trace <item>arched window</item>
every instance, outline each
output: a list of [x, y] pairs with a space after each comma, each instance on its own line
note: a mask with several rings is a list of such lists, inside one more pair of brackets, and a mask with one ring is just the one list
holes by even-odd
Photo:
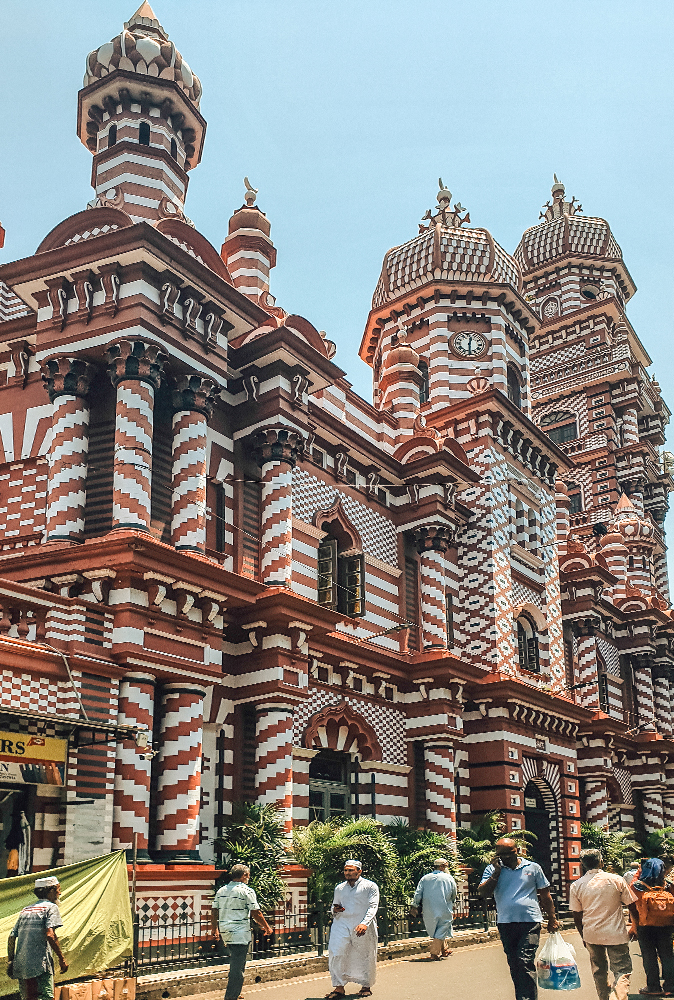
[[177, 160], [177, 144], [176, 140], [172, 138], [170, 144], [170, 153], [171, 157]]
[[352, 547], [343, 552], [337, 538], [328, 534], [318, 545], [318, 603], [339, 611], [351, 617], [357, 617], [365, 615], [365, 573], [364, 556], [362, 552], [354, 553]]
[[422, 404], [428, 401], [430, 392], [429, 383], [429, 375], [428, 364], [424, 361], [420, 361], [418, 366], [422, 377], [422, 382], [420, 388], [420, 403]]
[[539, 642], [535, 624], [528, 615], [522, 614], [517, 620], [518, 653], [520, 670], [536, 673], [540, 673], [539, 654]]
[[146, 122], [141, 122], [139, 126], [139, 143], [143, 145], [150, 146], [150, 125]]
[[114, 123], [110, 125], [108, 132], [107, 146], [109, 148], [115, 145], [117, 141], [117, 125]]
[[350, 813], [351, 796], [350, 783], [350, 771], [351, 759], [349, 754], [324, 748], [311, 761], [309, 771], [309, 819], [323, 822], [333, 817], [346, 818]]
[[520, 374], [517, 368], [513, 364], [508, 364], [507, 369], [507, 393], [508, 397], [516, 406], [521, 407], [521, 391]]

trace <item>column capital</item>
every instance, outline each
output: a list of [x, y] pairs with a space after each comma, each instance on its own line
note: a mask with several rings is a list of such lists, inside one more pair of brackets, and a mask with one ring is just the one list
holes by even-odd
[[174, 412], [189, 411], [196, 411], [202, 413], [208, 420], [212, 416], [213, 406], [220, 389], [213, 380], [197, 375], [189, 375], [180, 379], [172, 394], [172, 406]]
[[303, 450], [304, 438], [301, 432], [284, 427], [273, 427], [256, 432], [253, 442], [253, 446], [255, 450], [258, 464], [262, 466], [267, 463], [276, 461], [287, 462], [292, 469], [295, 465], [298, 455]]
[[421, 526], [415, 529], [415, 541], [418, 554], [422, 555], [424, 551], [433, 550], [443, 553], [445, 552], [453, 540], [455, 532], [454, 526], [444, 524]]
[[93, 373], [91, 365], [84, 359], [64, 356], [59, 356], [45, 360], [42, 367], [42, 378], [51, 403], [60, 395], [71, 395], [86, 398], [90, 385], [90, 381]]
[[148, 383], [156, 390], [160, 384], [164, 364], [167, 359], [167, 355], [160, 347], [137, 340], [120, 340], [109, 347], [106, 353], [109, 363], [108, 370], [112, 383], [116, 387], [121, 380], [128, 379], [135, 379]]

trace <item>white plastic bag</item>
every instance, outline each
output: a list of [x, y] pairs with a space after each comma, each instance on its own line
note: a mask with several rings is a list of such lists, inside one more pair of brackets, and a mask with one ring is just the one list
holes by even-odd
[[543, 989], [562, 990], [573, 990], [581, 987], [574, 947], [566, 941], [559, 932], [554, 932], [548, 936], [537, 958], [536, 963], [538, 986]]

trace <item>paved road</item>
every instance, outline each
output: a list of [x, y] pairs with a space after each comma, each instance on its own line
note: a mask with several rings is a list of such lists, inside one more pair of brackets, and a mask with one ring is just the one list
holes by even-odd
[[[373, 1000], [457, 1000], [514, 1000], [514, 994], [505, 959], [499, 942], [459, 949], [450, 957], [441, 962], [433, 962], [417, 957], [386, 962], [380, 962], [377, 981], [373, 991]], [[243, 995], [250, 1000], [316, 1000], [325, 996], [331, 987], [328, 973], [322, 975], [245, 987]], [[587, 955], [576, 932], [568, 932], [564, 935], [576, 947], [582, 984], [581, 989], [567, 994], [550, 991], [539, 991], [539, 1000], [568, 997], [568, 1000], [597, 1000]], [[645, 980], [638, 945], [631, 945], [634, 969], [630, 994], [636, 997]], [[203, 994], [203, 1000], [222, 1000], [221, 992], [214, 994]], [[356, 995], [358, 986], [348, 987], [347, 997]]]

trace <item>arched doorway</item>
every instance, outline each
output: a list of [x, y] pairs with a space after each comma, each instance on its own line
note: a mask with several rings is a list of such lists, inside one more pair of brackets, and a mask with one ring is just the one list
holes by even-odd
[[540, 865], [549, 881], [554, 884], [559, 880], [559, 855], [557, 829], [558, 825], [555, 799], [546, 782], [541, 779], [539, 782], [529, 781], [525, 788], [524, 797], [525, 808], [524, 813], [525, 829], [535, 835], [536, 839], [528, 842], [527, 852], [529, 857]]

